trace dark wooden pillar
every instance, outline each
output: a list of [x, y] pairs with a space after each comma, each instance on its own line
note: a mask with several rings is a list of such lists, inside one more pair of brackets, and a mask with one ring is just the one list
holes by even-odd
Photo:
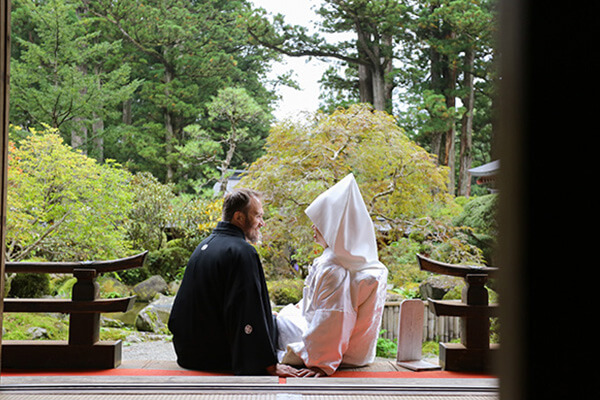
[[[99, 341], [100, 319], [100, 313], [70, 313], [69, 338], [68, 343], [71, 345], [93, 345]], [[72, 274], [78, 279], [72, 290], [72, 302], [87, 301], [92, 301], [99, 298], [99, 284], [95, 281], [96, 275], [96, 270], [92, 269], [75, 269]]]
[[[0, 248], [0, 292], [3, 296], [0, 296], [0, 333], [2, 326], [2, 316], [4, 287], [5, 253], [4, 246], [5, 241], [6, 217], [7, 179], [8, 159], [8, 142], [9, 106], [10, 36], [10, 18], [11, 0], [0, 0], [0, 133], [1, 146], [0, 157]], [[0, 334], [0, 361], [1, 359], [1, 336]]]

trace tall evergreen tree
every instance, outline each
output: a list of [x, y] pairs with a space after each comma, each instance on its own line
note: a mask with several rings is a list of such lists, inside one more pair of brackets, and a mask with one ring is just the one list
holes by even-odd
[[27, 127], [39, 128], [44, 125], [59, 129], [69, 144], [85, 153], [101, 144], [96, 151], [102, 153], [101, 134], [98, 130], [98, 124], [113, 107], [132, 94], [139, 83], [130, 80], [130, 68], [128, 64], [122, 64], [107, 68], [104, 60], [120, 52], [120, 41], [108, 42], [101, 37], [100, 31], [90, 29], [91, 19], [82, 8], [80, 2], [68, 0], [54, 0], [46, 2], [34, 2], [30, 0], [17, 0], [14, 5], [14, 46], [11, 69], [11, 123]]
[[[145, 81], [131, 103], [131, 129], [126, 129], [125, 141], [134, 152], [129, 153], [132, 169], [147, 169], [162, 180], [169, 182], [186, 182], [195, 175], [194, 164], [185, 168], [179, 161], [179, 149], [190, 139], [185, 129], [188, 125], [198, 124], [205, 128], [213, 123], [207, 118], [205, 106], [220, 89], [235, 85], [245, 87], [255, 98], [260, 99], [262, 106], [267, 113], [274, 96], [265, 89], [261, 81], [273, 53], [250, 45], [241, 24], [246, 1], [222, 1], [214, 0], [199, 2], [184, 0], [152, 0], [144, 2], [99, 0], [89, 3], [93, 13], [113, 27], [127, 43], [136, 70]], [[249, 149], [245, 161], [252, 161], [261, 149], [261, 144]], [[254, 132], [264, 140], [268, 132], [268, 125], [264, 125]], [[190, 190], [186, 186], [180, 190]]]

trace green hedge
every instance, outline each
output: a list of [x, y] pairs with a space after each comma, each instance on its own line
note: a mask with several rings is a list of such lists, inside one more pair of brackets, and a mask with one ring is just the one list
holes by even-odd
[[270, 299], [274, 304], [279, 305], [295, 304], [302, 299], [304, 283], [302, 279], [284, 279], [276, 281], [271, 281], [267, 282]]

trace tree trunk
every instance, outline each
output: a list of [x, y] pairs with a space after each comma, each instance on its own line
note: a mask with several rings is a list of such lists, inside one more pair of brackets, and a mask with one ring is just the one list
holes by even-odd
[[[101, 115], [100, 115], [94, 111], [92, 114], [93, 115], [92, 132], [93, 154], [100, 164], [104, 161], [104, 143], [103, 139], [104, 131], [104, 122]], [[100, 68], [97, 66], [94, 67], [95, 76], [100, 77]], [[98, 90], [101, 91], [102, 82], [98, 78]], [[104, 108], [104, 105], [100, 106]]]
[[71, 147], [82, 152], [82, 154], [87, 155], [87, 141], [88, 133], [87, 128], [80, 117], [73, 118], [74, 125], [71, 130]]
[[[174, 167], [171, 160], [172, 153], [174, 150], [174, 130], [172, 118], [167, 108], [164, 109], [165, 127], [165, 141], [166, 163], [166, 182], [172, 182], [174, 175]], [[168, 87], [173, 78], [172, 74], [168, 66], [165, 66], [165, 83], [167, 87], [165, 90], [165, 95], [167, 99], [171, 96]]]
[[[71, 148], [79, 150], [86, 155], [88, 154], [87, 148], [88, 132], [87, 128], [84, 123], [82, 117], [77, 116], [73, 118], [73, 126], [71, 129]], [[82, 72], [84, 76], [87, 75], [87, 66], [84, 65], [77, 68]], [[87, 93], [87, 88], [83, 88], [80, 93], [83, 99]]]
[[365, 65], [360, 64], [358, 65], [359, 85], [359, 96], [360, 102], [364, 103], [373, 104], [373, 95], [372, 78], [371, 74], [370, 67]]
[[[453, 120], [445, 134], [445, 164], [449, 169], [449, 178], [448, 187], [449, 193], [454, 194], [456, 185], [455, 180], [456, 164], [455, 147], [456, 125]], [[448, 63], [446, 70], [446, 88], [445, 93], [447, 110], [452, 111], [456, 109], [456, 99], [454, 94], [456, 81], [456, 67], [451, 65]]]
[[132, 100], [131, 98], [124, 101], [122, 107], [122, 120], [124, 124], [131, 125], [132, 123]]
[[357, 51], [359, 55], [359, 59], [364, 60], [367, 64], [358, 64], [359, 78], [359, 90], [361, 102], [369, 102], [377, 110], [391, 112], [391, 102], [392, 82], [386, 83], [386, 74], [391, 71], [392, 65], [391, 59], [384, 58], [380, 46], [391, 45], [392, 37], [386, 38], [380, 42], [373, 40], [372, 35], [364, 31], [358, 22], [354, 25], [357, 33]]
[[104, 131], [104, 123], [103, 119], [94, 112], [93, 114], [94, 120], [92, 127], [93, 147], [94, 145], [93, 153], [97, 160], [102, 163], [104, 160], [104, 143], [103, 139]]
[[386, 108], [386, 96], [384, 80], [384, 75], [381, 67], [377, 65], [372, 70], [372, 76], [373, 98], [373, 107], [377, 110], [384, 111]]
[[227, 191], [228, 177], [228, 170], [231, 164], [232, 159], [236, 149], [238, 140], [236, 134], [235, 126], [232, 125], [230, 137], [227, 141], [229, 147], [225, 159], [221, 163], [221, 176], [219, 180], [220, 193], [224, 195]]
[[[442, 79], [442, 75], [440, 70], [441, 56], [432, 46], [429, 50], [430, 64], [431, 87], [434, 91], [439, 93]], [[431, 152], [437, 156], [437, 161], [438, 165], [442, 164], [444, 157], [442, 151], [442, 144], [443, 132], [431, 132]]]
[[471, 48], [466, 51], [464, 85], [467, 90], [467, 94], [463, 100], [466, 110], [462, 118], [461, 141], [459, 161], [459, 173], [458, 196], [470, 196], [471, 178], [468, 171], [471, 167], [472, 159], [472, 132], [473, 120], [474, 98], [474, 76], [472, 72], [474, 65], [474, 50]]

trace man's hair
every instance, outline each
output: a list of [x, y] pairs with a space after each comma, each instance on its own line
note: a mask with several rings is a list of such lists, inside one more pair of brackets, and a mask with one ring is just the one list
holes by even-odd
[[242, 188], [234, 189], [234, 190], [226, 195], [223, 203], [222, 220], [227, 222], [231, 221], [235, 212], [240, 211], [246, 214], [253, 197], [260, 199], [261, 197], [258, 192], [250, 189]]

